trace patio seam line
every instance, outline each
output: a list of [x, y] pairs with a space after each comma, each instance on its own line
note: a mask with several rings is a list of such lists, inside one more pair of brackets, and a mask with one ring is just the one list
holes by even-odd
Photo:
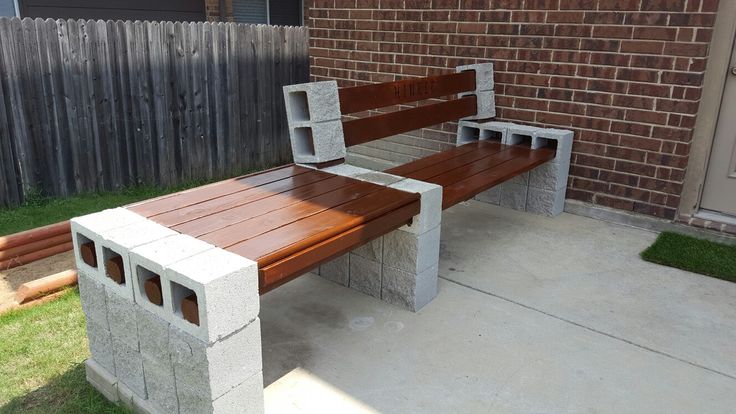
[[464, 287], [483, 294], [491, 296], [522, 307], [545, 315], [553, 318], [610, 338], [614, 339], [650, 352], [652, 352], [675, 360], [713, 373], [718, 374], [736, 381], [736, 376], [731, 375], [681, 358], [634, 342], [581, 324], [530, 306], [524, 304], [508, 298], [482, 290], [448, 278], [439, 274], [439, 278], [459, 286]]

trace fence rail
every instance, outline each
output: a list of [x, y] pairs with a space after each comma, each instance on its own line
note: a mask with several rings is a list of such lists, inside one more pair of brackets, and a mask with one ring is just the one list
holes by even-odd
[[195, 179], [219, 177], [290, 160], [290, 148], [281, 87], [285, 85], [308, 81], [308, 37], [306, 28], [216, 23], [101, 21], [0, 18], [0, 195], [0, 205], [20, 204], [26, 195], [39, 190], [46, 194], [63, 196], [80, 192], [106, 190], [142, 183], [169, 185]]

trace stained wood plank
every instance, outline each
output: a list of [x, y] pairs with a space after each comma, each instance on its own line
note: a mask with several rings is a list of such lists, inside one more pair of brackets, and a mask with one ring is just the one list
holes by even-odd
[[339, 100], [342, 114], [349, 114], [411, 102], [447, 96], [476, 89], [475, 72], [469, 71], [459, 73], [401, 80], [393, 82], [389, 82], [345, 88], [339, 89]]
[[386, 173], [402, 176], [406, 176], [413, 172], [436, 164], [455, 157], [465, 153], [474, 151], [480, 148], [484, 148], [487, 146], [498, 146], [498, 143], [489, 141], [477, 141], [479, 142], [464, 145], [445, 151], [439, 152], [423, 158], [385, 170]]
[[441, 123], [455, 120], [475, 114], [477, 110], [476, 97], [472, 95], [458, 99], [380, 115], [343, 122], [343, 127], [346, 146], [352, 146]]
[[432, 177], [448, 173], [454, 170], [459, 170], [463, 171], [467, 165], [477, 161], [486, 159], [492, 157], [504, 157], [506, 153], [510, 153], [506, 157], [514, 157], [514, 149], [511, 147], [499, 145], [489, 145], [481, 147], [477, 147], [474, 151], [467, 152], [413, 172], [408, 175], [412, 178], [422, 181], [431, 181]]

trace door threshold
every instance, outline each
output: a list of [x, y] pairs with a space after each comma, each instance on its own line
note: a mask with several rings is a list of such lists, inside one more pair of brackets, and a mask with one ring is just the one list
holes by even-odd
[[736, 225], [736, 216], [730, 215], [724, 213], [708, 210], [702, 209], [695, 213], [694, 217], [710, 221], [732, 225]]

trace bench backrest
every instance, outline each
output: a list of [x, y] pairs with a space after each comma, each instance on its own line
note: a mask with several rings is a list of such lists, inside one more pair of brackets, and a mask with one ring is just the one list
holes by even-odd
[[[338, 89], [336, 81], [315, 82], [284, 87], [284, 92], [293, 154], [295, 163], [322, 165], [344, 159], [348, 147], [450, 121], [465, 119], [481, 119], [495, 116], [493, 85], [493, 68], [491, 63], [457, 67], [455, 73]], [[354, 119], [343, 120], [342, 116], [457, 94], [458, 98], [411, 108]]]

